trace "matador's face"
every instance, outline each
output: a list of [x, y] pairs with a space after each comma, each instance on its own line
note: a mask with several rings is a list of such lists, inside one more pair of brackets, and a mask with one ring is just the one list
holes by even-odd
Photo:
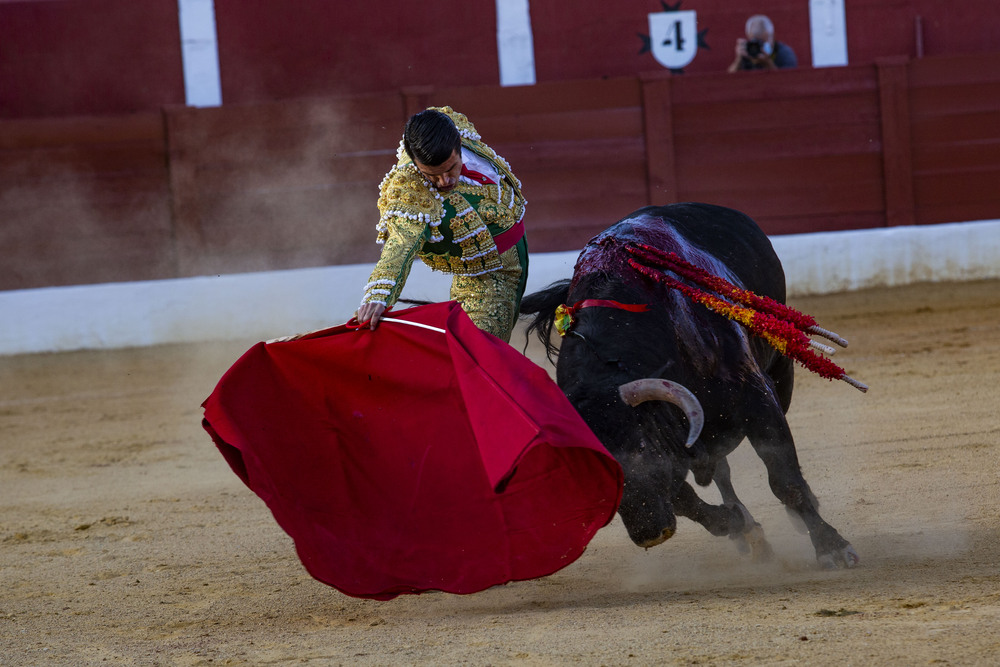
[[457, 185], [462, 166], [462, 159], [460, 151], [455, 150], [447, 160], [438, 166], [432, 166], [426, 165], [417, 160], [413, 162], [427, 181], [440, 191], [445, 192], [449, 191]]

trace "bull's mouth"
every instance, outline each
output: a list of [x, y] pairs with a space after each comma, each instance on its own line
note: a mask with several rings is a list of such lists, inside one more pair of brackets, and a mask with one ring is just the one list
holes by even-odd
[[662, 530], [659, 536], [656, 537], [638, 544], [639, 547], [646, 549], [659, 545], [671, 538], [675, 534], [675, 529], [667, 527]]

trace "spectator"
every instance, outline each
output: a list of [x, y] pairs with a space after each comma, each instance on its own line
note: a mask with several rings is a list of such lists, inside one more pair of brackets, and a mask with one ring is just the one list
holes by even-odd
[[763, 15], [754, 15], [747, 20], [745, 28], [746, 38], [739, 38], [736, 43], [736, 58], [728, 68], [729, 72], [766, 69], [771, 70], [797, 67], [797, 59], [793, 50], [787, 45], [774, 39], [774, 28], [770, 19]]

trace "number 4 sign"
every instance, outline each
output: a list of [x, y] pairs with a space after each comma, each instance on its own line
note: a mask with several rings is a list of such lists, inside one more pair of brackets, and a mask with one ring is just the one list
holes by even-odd
[[698, 46], [698, 38], [696, 24], [696, 12], [691, 10], [649, 13], [650, 47], [653, 55], [660, 64], [669, 69], [679, 69], [690, 63], [695, 57]]

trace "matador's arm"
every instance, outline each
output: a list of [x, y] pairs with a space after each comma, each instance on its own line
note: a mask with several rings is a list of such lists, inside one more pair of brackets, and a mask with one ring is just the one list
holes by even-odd
[[395, 304], [399, 297], [411, 269], [414, 260], [423, 243], [426, 224], [401, 218], [391, 218], [387, 221], [387, 236], [381, 254], [365, 287], [362, 305], [369, 303], [378, 303], [388, 308]]

